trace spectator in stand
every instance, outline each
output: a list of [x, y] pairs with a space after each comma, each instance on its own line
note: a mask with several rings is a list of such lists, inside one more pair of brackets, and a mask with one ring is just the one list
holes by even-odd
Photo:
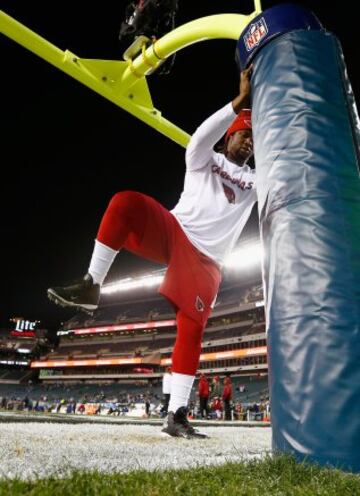
[[212, 404], [212, 408], [215, 412], [216, 418], [220, 420], [222, 416], [222, 404], [220, 398], [221, 397], [215, 397]]
[[224, 380], [224, 387], [222, 397], [224, 404], [224, 420], [232, 420], [231, 415], [231, 409], [232, 391], [232, 387], [231, 378], [227, 375]]
[[121, 410], [121, 415], [124, 416], [128, 413], [129, 413], [129, 410], [128, 405], [127, 407], [126, 405], [122, 407]]
[[145, 403], [145, 412], [147, 417], [150, 417], [150, 409], [151, 405], [150, 400], [149, 398], [146, 398]]
[[202, 420], [203, 418], [207, 419], [208, 415], [208, 405], [209, 395], [210, 389], [208, 380], [204, 373], [200, 374], [199, 385], [198, 393], [199, 392], [200, 409], [200, 413]]
[[59, 400], [56, 408], [56, 413], [60, 413], [61, 407], [63, 403], [63, 400]]
[[111, 403], [110, 404], [109, 409], [107, 413], [109, 415], [117, 414], [118, 417], [121, 413], [121, 412], [117, 404], [113, 402]]
[[240, 403], [236, 403], [234, 406], [234, 419], [239, 420], [243, 420], [242, 415], [242, 405]]
[[211, 386], [211, 395], [213, 398], [216, 397], [220, 397], [221, 395], [221, 386], [220, 377], [218, 376], [214, 376]]
[[195, 418], [196, 412], [196, 410], [195, 403], [192, 401], [189, 402], [188, 414], [188, 418], [191, 419]]
[[165, 417], [168, 413], [168, 408], [170, 399], [171, 387], [171, 382], [172, 376], [171, 371], [171, 367], [167, 367], [167, 368], [163, 376], [162, 384], [163, 400], [163, 406], [161, 410], [161, 415]]
[[24, 409], [26, 409], [30, 411], [31, 409], [31, 402], [29, 398], [27, 397], [29, 396], [25, 396], [24, 400], [23, 401], [24, 405]]

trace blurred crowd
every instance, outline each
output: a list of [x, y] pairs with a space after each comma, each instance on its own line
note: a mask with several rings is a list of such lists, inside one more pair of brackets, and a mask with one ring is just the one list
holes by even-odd
[[[163, 392], [157, 387], [144, 388], [138, 387], [136, 391], [114, 391], [110, 389], [108, 391], [94, 390], [83, 394], [81, 386], [66, 389], [53, 385], [44, 390], [45, 394], [37, 395], [30, 388], [25, 395], [10, 394], [6, 395], [0, 393], [0, 409], [14, 411], [98, 415], [158, 417], [162, 418], [166, 416], [169, 398], [167, 381], [171, 380], [171, 368], [163, 376]], [[234, 389], [229, 373], [222, 378], [218, 375], [210, 378], [202, 373], [192, 395], [189, 405], [189, 418], [206, 420], [245, 421], [265, 421], [270, 419], [270, 410], [268, 394], [264, 394], [255, 400], [250, 398], [246, 394], [246, 385], [237, 384]], [[240, 402], [239, 398], [243, 398]]]

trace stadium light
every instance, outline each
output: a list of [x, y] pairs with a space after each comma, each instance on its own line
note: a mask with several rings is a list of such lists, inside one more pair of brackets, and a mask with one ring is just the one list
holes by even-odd
[[[108, 284], [102, 287], [101, 292], [103, 294], [108, 294], [142, 288], [150, 288], [160, 285], [164, 278], [165, 270], [161, 270], [139, 277], [128, 277]], [[262, 257], [262, 248], [260, 243], [250, 243], [231, 253], [225, 261], [224, 266], [225, 268], [238, 270], [250, 268], [260, 264]]]
[[102, 294], [111, 294], [116, 292], [125, 291], [141, 288], [149, 288], [154, 286], [158, 286], [163, 280], [165, 271], [163, 270], [154, 274], [151, 274], [140, 277], [129, 277], [115, 282], [104, 286], [101, 290]]
[[262, 247], [259, 242], [254, 244], [250, 244], [232, 252], [226, 259], [224, 264], [225, 268], [234, 269], [239, 270], [253, 267], [260, 264], [263, 256], [263, 251]]

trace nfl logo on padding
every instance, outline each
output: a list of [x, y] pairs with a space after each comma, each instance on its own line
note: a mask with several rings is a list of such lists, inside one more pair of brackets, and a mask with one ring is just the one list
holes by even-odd
[[249, 28], [243, 37], [245, 46], [247, 51], [250, 51], [259, 44], [262, 39], [268, 34], [268, 29], [264, 17], [263, 17], [254, 23], [250, 24]]

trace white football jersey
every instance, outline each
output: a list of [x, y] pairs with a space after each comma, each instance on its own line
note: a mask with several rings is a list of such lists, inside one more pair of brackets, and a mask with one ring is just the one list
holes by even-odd
[[221, 265], [226, 257], [233, 249], [249, 217], [254, 204], [257, 200], [256, 190], [255, 173], [248, 165], [239, 166], [227, 160], [223, 154], [214, 152], [213, 147], [225, 133], [236, 116], [230, 102], [202, 123], [192, 136], [186, 151], [186, 171], [183, 191], [179, 201], [171, 213], [176, 217], [190, 241], [203, 253]]

